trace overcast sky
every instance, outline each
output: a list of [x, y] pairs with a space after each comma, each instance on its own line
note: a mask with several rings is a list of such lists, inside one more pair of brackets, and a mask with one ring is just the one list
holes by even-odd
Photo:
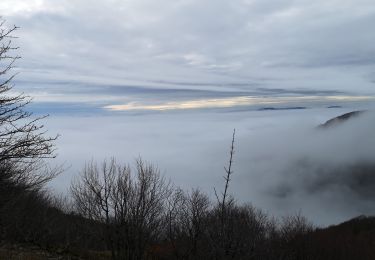
[[[99, 102], [100, 106], [123, 105], [135, 102], [138, 107], [143, 106], [145, 101], [139, 100], [139, 96], [148, 97], [155, 103], [155, 93], [146, 93], [148, 89], [169, 90], [168, 94], [163, 92], [159, 95], [165, 98], [162, 102], [203, 99], [200, 90], [211, 91], [210, 98], [217, 98], [225, 90], [230, 97], [254, 95], [254, 91], [269, 89], [274, 91], [270, 94], [297, 95], [326, 95], [375, 95], [375, 35], [372, 28], [375, 23], [375, 6], [372, 0], [230, 0], [103, 0], [99, 1], [83, 0], [1, 0], [0, 5], [0, 14], [8, 21], [8, 25], [15, 24], [22, 28], [16, 33], [19, 38], [16, 43], [21, 47], [19, 51], [23, 59], [18, 62], [18, 70], [22, 72], [17, 78], [18, 88], [31, 90], [37, 101]], [[190, 90], [190, 96], [179, 94], [179, 90]], [[124, 88], [121, 96], [115, 88]], [[129, 93], [127, 87], [133, 87]], [[299, 92], [308, 90], [308, 94]]]

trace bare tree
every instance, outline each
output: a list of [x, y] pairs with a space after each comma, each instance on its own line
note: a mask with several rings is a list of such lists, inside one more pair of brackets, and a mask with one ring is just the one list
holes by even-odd
[[210, 201], [207, 195], [203, 193], [198, 189], [194, 189], [189, 193], [185, 192], [180, 189], [176, 189], [173, 195], [168, 202], [168, 208], [166, 212], [167, 216], [167, 228], [166, 232], [169, 240], [173, 248], [175, 259], [193, 259], [202, 258], [207, 248], [205, 248], [205, 242], [207, 219], [211, 205]]
[[297, 213], [293, 215], [289, 215], [282, 218], [280, 228], [280, 234], [282, 238], [285, 242], [289, 242], [297, 237], [308, 233], [312, 231], [313, 231], [314, 227], [308, 220], [306, 217], [301, 214], [301, 212], [297, 212]]
[[30, 187], [40, 186], [55, 176], [58, 172], [52, 171], [43, 163], [43, 159], [48, 158], [55, 157], [55, 149], [54, 142], [58, 136], [50, 137], [46, 136], [46, 131], [40, 121], [46, 116], [38, 117], [33, 117], [31, 112], [25, 110], [26, 106], [31, 102], [31, 98], [22, 93], [17, 95], [13, 90], [13, 86], [12, 81], [15, 76], [11, 71], [15, 63], [20, 57], [13, 53], [19, 48], [13, 46], [12, 41], [15, 37], [13, 34], [19, 28], [15, 26], [8, 27], [5, 21], [0, 16], [0, 171], [0, 188], [10, 182], [24, 185]]
[[233, 173], [232, 167], [233, 163], [234, 150], [235, 134], [235, 128], [233, 131], [231, 144], [230, 149], [230, 155], [229, 160], [228, 167], [224, 167], [224, 169], [226, 174], [227, 175], [223, 176], [225, 184], [224, 186], [224, 190], [221, 195], [221, 199], [219, 196], [216, 190], [217, 189], [214, 189], [216, 198], [221, 212], [221, 219], [224, 224], [225, 214], [225, 212], [228, 205], [229, 204], [231, 203], [231, 199], [228, 200], [228, 193], [229, 183], [231, 179], [231, 176]]
[[186, 225], [188, 232], [190, 243], [190, 254], [193, 258], [197, 256], [200, 251], [203, 251], [198, 247], [202, 244], [205, 233], [205, 229], [208, 213], [210, 207], [210, 203], [209, 199], [206, 194], [202, 193], [199, 189], [194, 189], [188, 198], [188, 207]]
[[141, 259], [144, 255], [148, 246], [154, 241], [156, 241], [164, 226], [165, 221], [164, 214], [168, 198], [171, 194], [171, 189], [169, 183], [160, 174], [157, 168], [151, 164], [147, 163], [139, 158], [136, 163], [136, 174], [133, 175], [130, 167], [117, 164], [115, 160], [113, 159], [108, 162], [103, 162], [100, 168], [96, 163], [92, 162], [85, 167], [80, 179], [73, 181], [71, 188], [77, 211], [83, 216], [105, 225], [105, 231], [103, 236], [109, 248], [112, 252], [112, 259]]
[[[27, 105], [31, 102], [31, 98], [22, 93], [18, 94], [13, 91], [13, 86], [12, 81], [16, 75], [12, 71], [15, 62], [20, 58], [16, 53], [18, 48], [13, 45], [12, 41], [15, 37], [14, 34], [18, 27], [14, 26], [8, 26], [5, 20], [0, 17], [0, 238], [6, 234], [20, 234], [19, 229], [22, 217], [30, 212], [22, 212], [21, 209], [25, 209], [27, 205], [32, 205], [27, 201], [34, 201], [38, 200], [42, 203], [42, 195], [41, 190], [44, 185], [54, 177], [61, 172], [61, 167], [54, 168], [50, 168], [44, 159], [55, 157], [55, 149], [54, 142], [58, 136], [51, 137], [45, 136], [47, 134], [41, 121], [46, 116], [38, 117], [34, 117], [31, 113], [26, 110]], [[34, 219], [30, 218], [28, 222], [38, 218], [34, 215]], [[10, 220], [6, 223], [6, 219]]]
[[231, 146], [230, 149], [230, 156], [228, 166], [228, 168], [224, 167], [225, 173], [226, 171], [226, 176], [224, 176], [225, 184], [224, 191], [222, 197], [221, 206], [223, 214], [224, 214], [227, 201], [228, 193], [227, 195], [228, 191], [229, 183], [231, 179], [230, 178], [233, 173], [232, 169], [234, 150], [235, 132], [235, 128], [233, 131]]
[[214, 216], [219, 217], [218, 221], [219, 221], [218, 225], [219, 233], [215, 233], [213, 236], [214, 240], [213, 239], [212, 243], [216, 248], [216, 254], [224, 255], [228, 253], [228, 247], [230, 243], [228, 240], [229, 238], [227, 233], [228, 231], [228, 218], [229, 212], [235, 201], [228, 195], [228, 191], [229, 185], [233, 171], [232, 169], [234, 152], [235, 132], [235, 128], [233, 131], [231, 144], [230, 149], [230, 154], [229, 158], [228, 167], [224, 167], [224, 169], [226, 174], [227, 175], [223, 176], [224, 180], [224, 190], [221, 194], [221, 198], [217, 193], [216, 189], [214, 189], [217, 202], [217, 207]]

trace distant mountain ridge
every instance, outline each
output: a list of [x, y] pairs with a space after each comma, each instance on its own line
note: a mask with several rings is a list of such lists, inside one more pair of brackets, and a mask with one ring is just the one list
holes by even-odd
[[324, 128], [333, 127], [345, 122], [355, 117], [357, 117], [361, 115], [367, 111], [365, 110], [360, 110], [358, 111], [354, 111], [346, 113], [331, 119], [320, 125], [319, 126], [319, 127]]
[[258, 111], [262, 111], [275, 110], [296, 110], [307, 109], [307, 107], [301, 106], [297, 106], [295, 107], [279, 107], [281, 108], [273, 107], [263, 107], [258, 109]]

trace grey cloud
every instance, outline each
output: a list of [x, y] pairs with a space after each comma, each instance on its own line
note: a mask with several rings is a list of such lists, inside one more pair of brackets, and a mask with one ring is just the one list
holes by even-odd
[[331, 90], [322, 90], [314, 89], [316, 90], [308, 89], [290, 89], [272, 88], [258, 88], [257, 90], [265, 92], [263, 93], [276, 94], [290, 94], [309, 95], [339, 95], [348, 94], [344, 92], [343, 91]]
[[[371, 1], [314, 1], [213, 1], [147, 1], [104, 1], [92, 3], [86, 0], [80, 0], [73, 3], [66, 1], [59, 2], [59, 11], [40, 10], [32, 14], [12, 13], [8, 20], [21, 26], [19, 43], [24, 58], [19, 64], [23, 79], [63, 80], [78, 81], [82, 83], [131, 84], [131, 78], [138, 78], [143, 85], [152, 82], [176, 82], [181, 89], [193, 81], [201, 83], [194, 88], [221, 88], [250, 91], [259, 86], [273, 88], [314, 88], [337, 91], [341, 90], [373, 94], [372, 84], [365, 75], [373, 71], [374, 38], [371, 32], [375, 11]], [[255, 78], [275, 79], [261, 82]]]
[[[259, 87], [255, 88], [255, 85], [251, 83], [222, 83], [221, 86], [231, 86], [239, 88], [238, 90], [228, 90], [217, 88], [212, 84], [196, 82], [155, 81], [148, 84], [150, 85], [121, 85], [99, 84], [92, 83], [88, 84], [77, 83], [65, 81], [28, 81], [15, 79], [14, 83], [17, 85], [17, 90], [26, 92], [32, 95], [41, 92], [52, 95], [60, 94], [68, 97], [70, 95], [103, 95], [102, 104], [105, 99], [105, 95], [120, 97], [131, 97], [135, 100], [140, 98], [145, 99], [153, 98], [161, 101], [171, 99], [175, 100], [182, 99], [220, 98], [224, 97], [247, 96], [262, 96], [305, 95], [316, 96], [339, 95], [354, 95], [351, 93], [341, 91], [317, 89], [269, 88]], [[245, 88], [252, 85], [253, 89]]]
[[297, 193], [305, 193], [310, 196], [319, 196], [320, 192], [332, 191], [336, 188], [341, 190], [343, 198], [350, 197], [356, 197], [360, 200], [364, 201], [368, 200], [373, 202], [375, 198], [375, 177], [374, 173], [375, 165], [373, 162], [368, 162], [359, 160], [354, 163], [352, 162], [348, 163], [342, 162], [339, 164], [330, 164], [325, 162], [315, 161], [310, 161], [306, 158], [295, 162], [291, 162], [289, 167], [281, 172], [292, 183], [280, 183], [269, 190], [271, 195], [283, 199], [287, 199]]

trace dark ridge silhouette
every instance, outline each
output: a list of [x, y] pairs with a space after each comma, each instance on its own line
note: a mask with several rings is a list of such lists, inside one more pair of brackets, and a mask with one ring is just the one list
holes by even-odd
[[273, 107], [267, 107], [259, 108], [258, 111], [276, 110], [298, 110], [307, 109], [307, 107], [299, 106], [295, 107], [283, 107], [279, 108]]
[[314, 230], [314, 232], [306, 236], [305, 239], [309, 241], [310, 247], [309, 252], [305, 252], [306, 254], [312, 257], [303, 259], [323, 259], [342, 260], [357, 259], [366, 260], [375, 259], [375, 249], [374, 245], [375, 239], [375, 217], [365, 216], [363, 215], [337, 225], [331, 226], [327, 228]]
[[360, 110], [362, 111], [354, 111], [347, 113], [341, 115], [331, 119], [320, 125], [319, 127], [324, 128], [333, 127], [345, 122], [351, 119], [359, 116], [366, 112], [365, 110]]

